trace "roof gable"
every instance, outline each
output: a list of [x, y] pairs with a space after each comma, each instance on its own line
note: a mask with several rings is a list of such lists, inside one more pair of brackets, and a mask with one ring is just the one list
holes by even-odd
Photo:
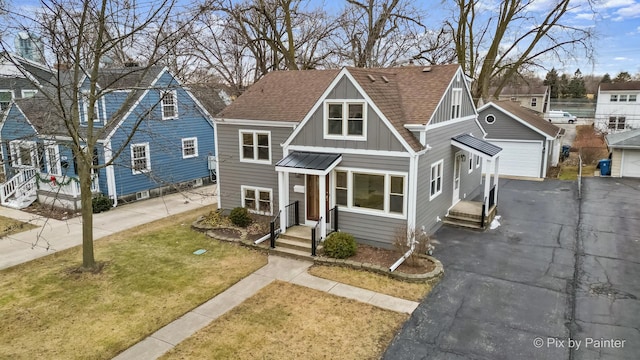
[[640, 148], [640, 129], [635, 129], [637, 130], [632, 130], [616, 133], [606, 135], [606, 140], [609, 147], [614, 148]]
[[640, 90], [640, 81], [626, 81], [628, 82], [610, 83], [601, 83], [600, 86], [600, 91], [615, 91], [636, 90]]
[[500, 101], [490, 102], [481, 107], [478, 111], [483, 111], [490, 107], [496, 108], [506, 114], [511, 118], [517, 121], [544, 136], [551, 139], [555, 138], [562, 132], [560, 128], [553, 124], [539, 117], [535, 111], [523, 107], [516, 103], [506, 100], [504, 101]]

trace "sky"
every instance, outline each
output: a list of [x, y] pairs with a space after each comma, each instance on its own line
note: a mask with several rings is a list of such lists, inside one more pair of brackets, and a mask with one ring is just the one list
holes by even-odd
[[[565, 59], [564, 64], [551, 62], [545, 65], [549, 68], [554, 67], [561, 73], [573, 74], [578, 67], [583, 74], [603, 75], [608, 72], [612, 77], [622, 71], [627, 71], [633, 75], [640, 73], [640, 0], [590, 0], [594, 4], [592, 12], [587, 0], [575, 0], [571, 5], [571, 9], [565, 20], [569, 25], [593, 28], [596, 34], [595, 45], [595, 63], [590, 63], [580, 53], [575, 59]], [[442, 19], [447, 13], [442, 9], [443, 1], [439, 0], [415, 0], [412, 4], [424, 10], [427, 15], [424, 25], [436, 27], [441, 23]], [[346, 2], [345, 0], [308, 0], [311, 7], [324, 6], [332, 12], [342, 8]], [[39, 5], [39, 0], [8, 0], [14, 4], [28, 11]], [[542, 9], [555, 0], [534, 0], [536, 8]], [[496, 5], [496, 0], [483, 0], [483, 4], [488, 8]], [[185, 4], [189, 3], [193, 0], [179, 0]]]

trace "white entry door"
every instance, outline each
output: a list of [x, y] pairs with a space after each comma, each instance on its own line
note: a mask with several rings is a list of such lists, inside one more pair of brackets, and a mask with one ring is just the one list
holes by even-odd
[[457, 153], [455, 156], [454, 166], [453, 187], [453, 199], [452, 204], [454, 205], [461, 200], [459, 196], [460, 190], [460, 181], [461, 171], [462, 157], [462, 153]]

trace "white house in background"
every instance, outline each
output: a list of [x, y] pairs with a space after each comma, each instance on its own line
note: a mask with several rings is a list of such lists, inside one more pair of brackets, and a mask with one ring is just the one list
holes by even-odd
[[636, 129], [640, 128], [640, 81], [630, 81], [619, 83], [606, 83], [600, 84], [596, 106], [595, 125], [597, 129], [607, 133], [612, 133], [624, 131], [630, 129]]

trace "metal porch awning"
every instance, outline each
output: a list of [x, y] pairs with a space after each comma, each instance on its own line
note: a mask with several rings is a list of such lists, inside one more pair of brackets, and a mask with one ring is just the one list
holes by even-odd
[[494, 159], [503, 149], [486, 141], [472, 136], [468, 134], [461, 134], [456, 136], [451, 139], [451, 144], [463, 150], [471, 152], [473, 154], [479, 155], [482, 157], [486, 157]]
[[276, 171], [280, 172], [295, 173], [314, 175], [325, 175], [335, 168], [342, 159], [342, 154], [326, 153], [310, 152], [294, 151], [276, 163]]

